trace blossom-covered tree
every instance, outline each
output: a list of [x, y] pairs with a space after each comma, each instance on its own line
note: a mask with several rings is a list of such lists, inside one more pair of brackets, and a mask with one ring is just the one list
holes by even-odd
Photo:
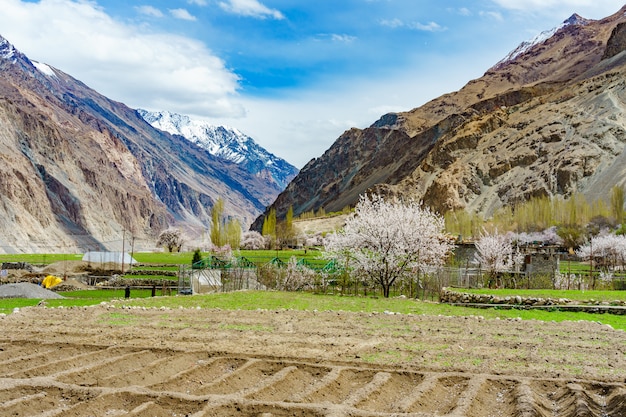
[[[606, 280], [611, 280], [614, 269], [618, 266], [623, 266], [626, 262], [626, 236], [620, 235], [606, 234], [592, 237], [590, 241], [578, 249], [575, 253], [583, 260], [588, 260], [597, 265], [603, 273]], [[595, 288], [595, 276], [592, 275], [592, 288]]]
[[165, 246], [169, 252], [180, 251], [184, 241], [183, 239], [181, 230], [176, 228], [168, 228], [160, 233], [156, 245], [159, 247]]
[[306, 235], [303, 239], [305, 248], [310, 247], [318, 247], [323, 246], [324, 242], [324, 237], [322, 233], [320, 232], [316, 232], [316, 233], [308, 235]]
[[453, 245], [444, 234], [444, 221], [442, 217], [421, 206], [418, 202], [385, 201], [379, 194], [370, 196], [361, 196], [353, 214], [348, 218], [343, 229], [326, 237], [324, 252], [326, 258], [343, 259], [347, 265], [382, 287], [384, 296], [389, 297], [390, 288], [397, 279], [416, 271], [426, 272], [443, 265]]
[[240, 248], [246, 250], [254, 250], [265, 249], [268, 245], [268, 239], [256, 231], [247, 231], [243, 233], [240, 244]]
[[299, 265], [296, 257], [292, 256], [289, 261], [286, 268], [281, 268], [283, 271], [277, 275], [277, 289], [285, 291], [296, 291], [311, 287], [314, 281], [315, 276], [315, 272], [311, 269], [303, 265]]
[[524, 232], [511, 235], [511, 240], [517, 242], [522, 245], [531, 244], [537, 242], [543, 244], [555, 245], [556, 244], [562, 244], [563, 240], [561, 236], [559, 236], [556, 225], [540, 232]]
[[519, 265], [523, 261], [518, 251], [514, 251], [510, 235], [504, 235], [498, 234], [496, 229], [494, 234], [484, 233], [475, 244], [477, 251], [475, 255], [475, 261], [488, 271], [490, 284], [497, 283], [497, 275], [501, 272], [510, 271], [516, 264]]

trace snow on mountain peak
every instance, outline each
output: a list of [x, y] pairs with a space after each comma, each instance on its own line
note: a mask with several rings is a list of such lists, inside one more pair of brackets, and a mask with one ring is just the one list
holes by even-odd
[[262, 173], [269, 171], [272, 178], [283, 189], [293, 177], [297, 174], [298, 170], [292, 165], [270, 153], [255, 142], [252, 138], [235, 128], [222, 125], [215, 126], [201, 120], [192, 119], [188, 116], [166, 111], [153, 112], [141, 109], [137, 109], [138, 114], [154, 127], [172, 134], [181, 136], [214, 155], [246, 167], [247, 171], [260, 175], [267, 175]]
[[42, 73], [48, 76], [54, 77], [58, 77], [57, 76], [53, 69], [49, 66], [43, 63], [38, 62], [34, 61], [31, 61], [34, 66]]
[[9, 59], [13, 59], [17, 53], [17, 51], [12, 44], [7, 41], [7, 40], [0, 36], [0, 58]]
[[512, 61], [519, 56], [525, 53], [535, 46], [543, 43], [549, 39], [560, 30], [571, 25], [584, 25], [588, 23], [588, 20], [577, 14], [574, 14], [561, 24], [553, 28], [540, 33], [530, 40], [523, 42], [506, 56], [492, 67], [491, 69], [497, 69]]

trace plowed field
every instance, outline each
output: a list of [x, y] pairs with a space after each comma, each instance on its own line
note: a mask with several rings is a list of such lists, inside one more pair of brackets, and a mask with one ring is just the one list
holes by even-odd
[[266, 311], [224, 311], [213, 309], [124, 309], [102, 306], [70, 309], [28, 308], [0, 319], [0, 416], [311, 416], [427, 416], [476, 417], [499, 416], [541, 417], [626, 416], [626, 334], [596, 323], [582, 322], [551, 323], [510, 320], [485, 320], [478, 317], [463, 318], [333, 312]]

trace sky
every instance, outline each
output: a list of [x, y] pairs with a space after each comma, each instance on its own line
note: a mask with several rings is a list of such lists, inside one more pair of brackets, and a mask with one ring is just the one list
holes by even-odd
[[606, 0], [200, 0], [1, 0], [0, 34], [32, 60], [46, 63], [67, 73], [110, 98], [134, 108], [171, 111], [239, 129], [269, 151], [301, 169], [310, 159], [321, 156], [346, 129], [369, 127], [385, 113], [411, 110], [445, 93], [458, 90], [469, 81], [478, 77], [522, 42], [556, 26], [574, 13], [590, 19], [600, 19], [618, 11], [625, 2]]

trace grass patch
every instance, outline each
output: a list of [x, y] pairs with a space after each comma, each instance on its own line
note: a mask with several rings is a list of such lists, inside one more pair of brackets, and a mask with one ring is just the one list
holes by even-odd
[[220, 329], [227, 330], [245, 331], [266, 332], [273, 332], [274, 328], [264, 326], [256, 325], [233, 324], [223, 324], [219, 326]]
[[0, 313], [6, 314], [10, 314], [16, 308], [30, 307], [38, 304], [42, 300], [36, 299], [9, 298], [7, 299], [0, 299]]
[[[125, 294], [125, 289], [97, 289], [95, 290], [82, 290], [63, 292], [59, 292], [59, 294], [70, 299], [71, 300], [56, 299], [48, 301], [57, 301], [61, 302], [66, 301], [71, 302], [77, 299], [99, 301], [108, 301], [108, 300], [124, 298]], [[146, 298], [151, 297], [151, 289], [131, 289], [130, 298]]]
[[[319, 252], [310, 250], [283, 250], [279, 251], [273, 250], [242, 250], [233, 252], [233, 256], [242, 256], [253, 262], [260, 264], [265, 264], [276, 258], [286, 262], [294, 255], [299, 259], [305, 259], [313, 261], [319, 258]], [[133, 255], [138, 262], [144, 264], [162, 264], [191, 265], [191, 261], [193, 257], [193, 252], [169, 253], [163, 253], [141, 252]], [[211, 256], [209, 252], [204, 252], [200, 255], [204, 258]]]
[[27, 262], [31, 264], [43, 264], [45, 265], [57, 262], [64, 261], [69, 261], [82, 260], [83, 254], [0, 254], [0, 262]]
[[388, 350], [379, 352], [363, 355], [361, 359], [365, 362], [374, 364], [378, 363], [393, 364], [404, 362], [406, 359], [405, 355], [401, 352], [393, 350]]
[[176, 276], [164, 275], [136, 275], [132, 274], [134, 275], [125, 275], [124, 278], [127, 279], [149, 280], [157, 280], [174, 281], [178, 282], [178, 278]]
[[626, 321], [623, 316], [572, 312], [532, 310], [514, 310], [480, 309], [419, 301], [411, 299], [393, 299], [324, 295], [319, 295], [307, 293], [291, 292], [242, 291], [238, 292], [176, 297], [169, 297], [132, 300], [129, 304], [151, 307], [163, 307], [177, 308], [181, 306], [187, 308], [218, 308], [226, 310], [254, 310], [258, 309], [275, 310], [305, 310], [362, 312], [380, 314], [386, 311], [405, 314], [459, 316], [481, 316], [487, 319], [517, 319], [561, 322], [585, 320], [610, 325], [614, 328], [626, 330]]
[[[302, 310], [362, 312], [381, 315], [385, 312], [433, 316], [481, 316], [487, 319], [510, 319], [537, 320], [549, 322], [576, 321], [582, 320], [607, 324], [616, 329], [626, 330], [626, 321], [623, 316], [572, 312], [533, 310], [516, 310], [480, 309], [419, 301], [411, 299], [392, 299], [327, 295], [319, 295], [308, 293], [288, 292], [250, 291], [188, 296], [151, 297], [151, 290], [132, 290], [130, 299], [124, 299], [124, 290], [85, 290], [60, 293], [71, 298], [45, 300], [49, 307], [65, 307], [93, 305], [106, 301], [116, 300], [116, 304], [134, 305], [147, 307], [192, 308], [218, 308], [226, 310]], [[16, 307], [35, 306], [40, 300], [8, 299], [0, 299], [0, 312], [8, 314]]]
[[[315, 250], [283, 250], [279, 251], [273, 250], [242, 250], [233, 252], [233, 256], [243, 256], [256, 263], [262, 264], [267, 263], [276, 258], [286, 262], [293, 256], [313, 262], [320, 259], [320, 252]], [[142, 264], [153, 264], [162, 266], [156, 268], [162, 268], [168, 270], [177, 270], [177, 265], [190, 265], [193, 258], [193, 252], [178, 252], [174, 253], [162, 252], [137, 252], [133, 253], [133, 258]], [[0, 262], [28, 262], [34, 264], [48, 264], [61, 261], [76, 260], [82, 260], [83, 254], [0, 254]], [[209, 252], [204, 252], [201, 254], [203, 258], [210, 256]], [[175, 265], [173, 266], [163, 266], [164, 265]]]
[[[104, 302], [108, 302], [115, 299], [124, 299], [125, 289], [99, 289], [97, 290], [83, 290], [64, 292], [59, 292], [59, 294], [65, 297], [64, 299], [48, 299], [44, 300], [47, 307], [79, 307], [95, 305]], [[0, 299], [0, 313], [8, 314], [12, 312], [14, 308], [19, 308], [36, 306], [42, 299], [36, 299], [10, 298]], [[124, 301], [130, 301], [135, 298], [146, 298], [151, 297], [151, 289], [141, 290], [132, 289], [131, 293], [131, 298]]]
[[113, 312], [102, 316], [99, 322], [107, 325], [124, 327], [133, 325], [137, 323], [137, 318], [131, 314], [127, 313], [117, 312]]

